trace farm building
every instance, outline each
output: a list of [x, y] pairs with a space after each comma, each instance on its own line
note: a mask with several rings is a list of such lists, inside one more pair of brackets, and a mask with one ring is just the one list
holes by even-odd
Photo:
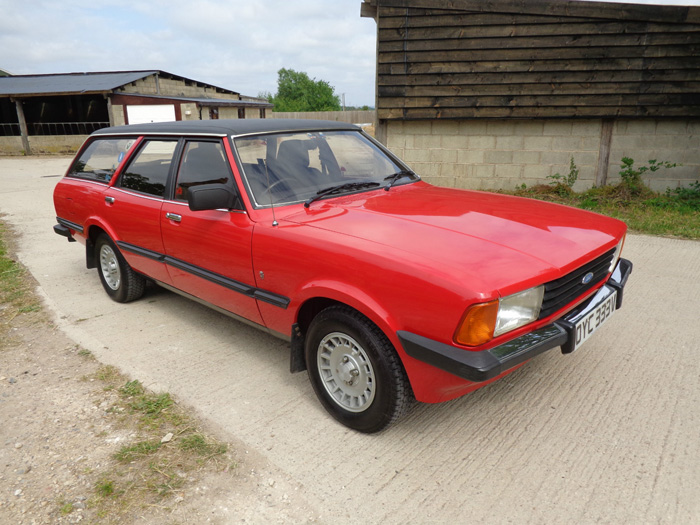
[[700, 180], [700, 7], [646, 5], [558, 0], [365, 0], [360, 13], [377, 21], [377, 137], [406, 160], [427, 180], [440, 185], [478, 189], [512, 189], [523, 184], [547, 183], [549, 175], [568, 174], [571, 157], [580, 171], [575, 190], [617, 181], [622, 157], [631, 157], [639, 164], [652, 159], [683, 163], [682, 167], [657, 172], [650, 184], [656, 191]]
[[221, 88], [161, 71], [132, 71], [10, 76], [0, 77], [0, 154], [72, 152], [81, 144], [89, 133], [105, 126], [157, 121], [210, 119], [217, 118], [265, 118], [272, 107], [266, 100], [242, 96], [237, 92]]

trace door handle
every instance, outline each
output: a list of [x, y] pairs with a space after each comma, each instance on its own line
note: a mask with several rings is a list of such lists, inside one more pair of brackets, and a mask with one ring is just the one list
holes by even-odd
[[108, 196], [107, 195], [104, 199], [106, 203], [111, 204], [113, 204], [115, 201], [114, 197]]
[[182, 218], [181, 215], [169, 212], [166, 212], [166, 218], [167, 218], [175, 222], [180, 222]]

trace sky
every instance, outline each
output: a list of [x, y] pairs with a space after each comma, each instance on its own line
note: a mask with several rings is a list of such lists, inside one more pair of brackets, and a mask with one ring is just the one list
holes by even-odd
[[[373, 19], [360, 17], [360, 0], [0, 0], [0, 68], [16, 74], [63, 73], [93, 71], [160, 70], [252, 96], [277, 90], [277, 71], [282, 68], [304, 71], [312, 78], [329, 82], [339, 96], [344, 95], [347, 106], [374, 105], [375, 82], [376, 25]], [[700, 5], [700, 0], [638, 0], [633, 3]]]

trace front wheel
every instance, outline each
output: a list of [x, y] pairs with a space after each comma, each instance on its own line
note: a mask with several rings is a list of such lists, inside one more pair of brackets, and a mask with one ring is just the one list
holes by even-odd
[[306, 336], [305, 353], [308, 372], [313, 387], [324, 408], [335, 418], [346, 426], [365, 433], [379, 432], [400, 418], [413, 405], [413, 393], [398, 355], [390, 342], [382, 332], [362, 314], [344, 306], [335, 306], [323, 310], [313, 320]]
[[98, 264], [98, 273], [103, 286], [108, 295], [115, 301], [124, 303], [138, 299], [142, 296], [145, 288], [145, 278], [131, 268], [117, 247], [106, 234], [100, 234], [95, 243], [95, 251]]

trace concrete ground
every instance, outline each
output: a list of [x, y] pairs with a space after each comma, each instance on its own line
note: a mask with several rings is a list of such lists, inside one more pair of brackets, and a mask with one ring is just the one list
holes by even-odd
[[83, 246], [53, 234], [52, 189], [68, 165], [68, 158], [0, 158], [0, 214], [21, 233], [20, 258], [39, 282], [42, 293], [63, 331], [103, 362], [115, 365], [152, 388], [167, 389], [236, 442], [263, 456], [292, 482], [299, 496], [316, 509], [321, 521], [339, 523], [699, 523], [700, 511], [700, 242], [630, 235], [623, 255], [635, 262], [622, 309], [576, 353], [567, 357], [554, 350], [538, 357], [503, 380], [451, 403], [421, 406], [387, 432], [369, 437], [346, 429], [327, 416], [315, 398], [305, 374], [289, 375], [287, 346], [276, 339], [169, 292], [156, 289], [137, 302], [125, 305], [110, 301], [102, 289], [95, 270], [85, 270]]

